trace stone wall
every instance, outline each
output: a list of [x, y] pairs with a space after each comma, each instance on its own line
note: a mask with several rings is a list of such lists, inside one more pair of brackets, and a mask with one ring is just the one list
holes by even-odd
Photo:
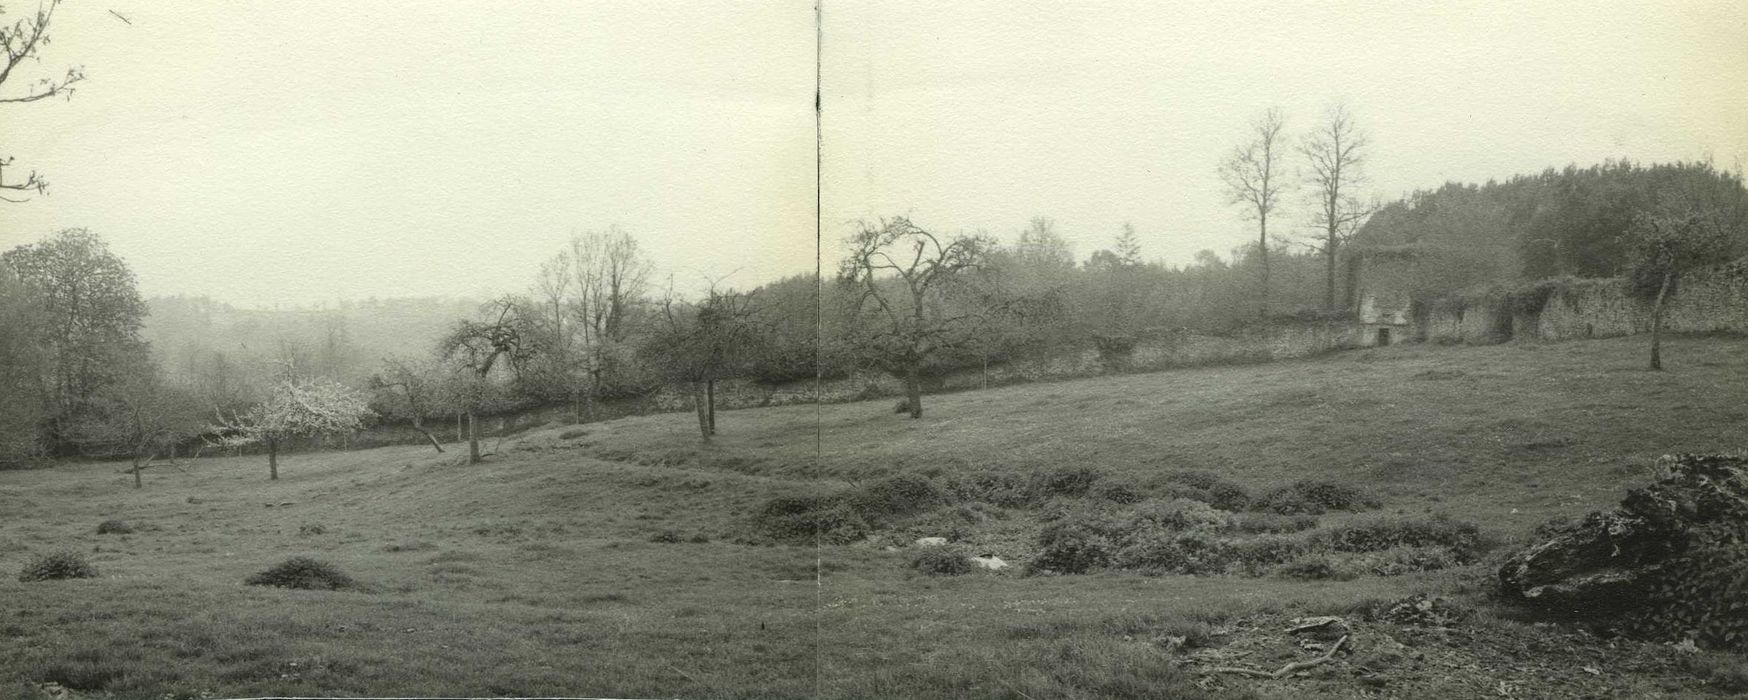
[[[1495, 343], [1515, 339], [1553, 340], [1621, 336], [1650, 331], [1651, 305], [1631, 296], [1623, 280], [1615, 279], [1570, 279], [1545, 282], [1546, 297], [1539, 307], [1523, 308], [1528, 289], [1509, 294], [1499, 290], [1477, 292], [1442, 301], [1417, 320], [1417, 335], [1431, 342]], [[1748, 332], [1748, 257], [1735, 262], [1692, 273], [1685, 278], [1668, 301], [1665, 313], [1665, 330], [1677, 333]]]

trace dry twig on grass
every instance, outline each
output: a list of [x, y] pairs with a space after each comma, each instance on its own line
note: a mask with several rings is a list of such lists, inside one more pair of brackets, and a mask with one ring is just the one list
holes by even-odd
[[1323, 664], [1331, 660], [1336, 653], [1343, 647], [1348, 640], [1348, 636], [1344, 635], [1334, 643], [1329, 650], [1321, 656], [1311, 660], [1288, 663], [1276, 671], [1272, 672], [1240, 667], [1217, 667], [1206, 669], [1205, 673], [1230, 673], [1255, 677], [1277, 679], [1284, 678], [1293, 673]]

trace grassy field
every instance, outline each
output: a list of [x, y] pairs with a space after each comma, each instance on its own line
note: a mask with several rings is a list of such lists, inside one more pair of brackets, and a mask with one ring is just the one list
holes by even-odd
[[[1748, 341], [1684, 337], [1666, 346], [1667, 372], [1643, 371], [1643, 339], [1631, 339], [1476, 347], [1402, 346], [1266, 365], [1131, 375], [928, 397], [922, 422], [894, 415], [888, 402], [725, 411], [714, 444], [699, 445], [690, 414], [647, 416], [584, 426], [555, 426], [507, 439], [489, 464], [469, 467], [423, 447], [290, 455], [269, 483], [263, 457], [199, 459], [185, 471], [155, 467], [139, 492], [113, 463], [0, 473], [0, 696], [27, 695], [49, 681], [87, 697], [184, 697], [256, 695], [573, 695], [631, 697], [873, 697], [1448, 696], [1685, 696], [1708, 693], [1741, 665], [1735, 656], [1679, 653], [1661, 645], [1601, 642], [1581, 632], [1530, 626], [1482, 604], [1486, 565], [1345, 581], [1302, 581], [1271, 576], [1023, 575], [1017, 571], [929, 577], [908, 567], [910, 552], [885, 550], [914, 530], [838, 547], [777, 546], [761, 539], [748, 522], [772, 496], [849, 489], [904, 472], [932, 476], [1086, 466], [1154, 488], [1158, 475], [1183, 468], [1213, 472], [1254, 490], [1310, 476], [1365, 487], [1382, 501], [1381, 515], [1451, 514], [1507, 542], [1541, 521], [1608, 506], [1645, 479], [1648, 460], [1667, 452], [1748, 448]], [[1419, 591], [1450, 595], [1482, 608], [1462, 630], [1394, 637], [1421, 651], [1380, 689], [1335, 672], [1279, 681], [1200, 673], [1167, 638], [1186, 638], [1207, 649], [1250, 649], [1240, 661], [1270, 669], [1301, 651], [1245, 647], [1238, 639], [1300, 614], [1349, 614]], [[242, 585], [248, 576], [299, 554], [331, 562], [363, 584], [357, 591], [298, 591]], [[14, 576], [33, 555], [63, 548], [83, 552], [102, 574], [95, 579], [21, 583]], [[970, 545], [1021, 563], [1032, 553], [1001, 530], [1026, 525], [1034, 514], [1017, 509], [969, 536]], [[130, 535], [96, 535], [97, 523], [115, 517], [135, 527]]]

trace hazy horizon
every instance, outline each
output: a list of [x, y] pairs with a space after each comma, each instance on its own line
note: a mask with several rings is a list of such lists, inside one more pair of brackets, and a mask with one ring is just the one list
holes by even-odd
[[[573, 233], [617, 225], [639, 238], [665, 277], [684, 287], [719, 278], [743, 288], [814, 270], [815, 18], [813, 2], [474, 6], [403, 7], [333, 2], [286, 6], [261, 0], [189, 9], [126, 0], [122, 4], [61, 6], [40, 64], [20, 67], [31, 79], [83, 64], [89, 77], [70, 100], [4, 106], [9, 131], [29, 138], [0, 145], [18, 159], [7, 179], [36, 168], [52, 182], [49, 195], [1, 206], [0, 250], [73, 226], [96, 230], [134, 268], [145, 296], [202, 296], [243, 308], [301, 307], [374, 298], [476, 298], [521, 291]], [[1264, 109], [1281, 106], [1296, 137], [1329, 105], [1343, 100], [1371, 139], [1368, 192], [1390, 199], [1449, 181], [1478, 182], [1621, 158], [1647, 163], [1712, 158], [1721, 169], [1740, 170], [1748, 148], [1748, 6], [1726, 2], [1426, 6], [1101, 3], [1071, 7], [824, 3], [823, 228], [827, 271], [852, 221], [904, 213], [933, 229], [1014, 235], [1032, 216], [1051, 216], [1082, 260], [1133, 221], [1146, 258], [1182, 265], [1204, 248], [1224, 254], [1252, 239], [1252, 224], [1224, 201], [1214, 167]], [[1282, 216], [1284, 234], [1305, 222], [1297, 196]]]

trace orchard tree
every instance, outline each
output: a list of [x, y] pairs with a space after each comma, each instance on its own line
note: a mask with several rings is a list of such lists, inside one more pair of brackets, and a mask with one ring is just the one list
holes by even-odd
[[1261, 289], [1258, 315], [1266, 317], [1269, 311], [1270, 278], [1268, 220], [1279, 205], [1282, 194], [1291, 184], [1282, 161], [1288, 153], [1284, 132], [1284, 114], [1277, 108], [1272, 108], [1250, 124], [1248, 141], [1232, 150], [1219, 167], [1219, 175], [1226, 187], [1230, 204], [1243, 205], [1246, 218], [1253, 218], [1259, 223], [1258, 250], [1261, 266]]
[[174, 464], [177, 445], [206, 431], [209, 425], [202, 419], [202, 406], [192, 393], [166, 383], [157, 365], [147, 357], [134, 361], [125, 376], [98, 399], [102, 410], [78, 431], [81, 446], [86, 452], [128, 457], [135, 489], [143, 487], [142, 472], [160, 455], [165, 453]]
[[974, 346], [988, 320], [988, 313], [964, 303], [967, 277], [984, 264], [996, 243], [986, 235], [940, 237], [918, 226], [903, 216], [872, 223], [861, 222], [848, 242], [852, 252], [840, 262], [839, 283], [856, 291], [852, 314], [864, 318], [857, 339], [858, 346], [904, 381], [909, 415], [914, 419], [922, 417], [921, 371], [925, 363], [948, 352]]
[[482, 463], [477, 430], [477, 414], [492, 405], [499, 391], [492, 379], [493, 369], [507, 366], [517, 380], [538, 353], [533, 330], [535, 324], [524, 301], [507, 295], [481, 308], [481, 320], [464, 320], [456, 324], [439, 344], [439, 355], [454, 366], [449, 391], [458, 410], [467, 416], [468, 464]]
[[1325, 259], [1325, 310], [1333, 313], [1338, 311], [1336, 292], [1338, 256], [1347, 242], [1377, 205], [1362, 202], [1355, 192], [1365, 180], [1362, 168], [1366, 162], [1367, 136], [1357, 128], [1353, 118], [1344, 105], [1336, 105], [1327, 112], [1323, 120], [1300, 144], [1299, 151], [1306, 160], [1305, 182], [1310, 187], [1314, 205], [1313, 224], [1320, 232], [1306, 244]]
[[687, 383], [691, 389], [702, 439], [707, 443], [716, 432], [715, 401], [717, 382], [741, 372], [756, 353], [767, 330], [761, 319], [756, 294], [717, 290], [713, 284], [705, 300], [697, 304], [685, 304], [676, 300], [671, 291], [661, 302], [660, 322], [648, 338], [641, 355], [671, 379]]
[[364, 420], [373, 414], [364, 395], [335, 382], [324, 379], [286, 379], [272, 388], [268, 399], [239, 414], [226, 417], [221, 413], [211, 430], [224, 435], [222, 444], [232, 447], [260, 443], [267, 447], [271, 480], [277, 480], [277, 454], [281, 443], [291, 438], [352, 432], [362, 428]]
[[1660, 347], [1664, 312], [1671, 294], [1675, 293], [1682, 276], [1698, 268], [1722, 262], [1728, 258], [1733, 238], [1741, 236], [1740, 219], [1735, 219], [1736, 230], [1732, 231], [1731, 218], [1711, 210], [1688, 209], [1671, 213], [1643, 214], [1636, 219], [1628, 234], [1628, 283], [1633, 295], [1651, 304], [1652, 332], [1649, 369], [1662, 370]]
[[[51, 43], [49, 31], [51, 22], [61, 0], [44, 0], [36, 4], [36, 9], [25, 17], [9, 21], [0, 6], [0, 47], [5, 53], [0, 70], [0, 103], [26, 103], [57, 97], [70, 97], [74, 85], [84, 79], [83, 68], [71, 67], [59, 76], [28, 78], [19, 69], [26, 63], [35, 64], [40, 62], [40, 51]], [[24, 193], [45, 193], [49, 183], [33, 169], [20, 181], [8, 181], [4, 170], [13, 164], [14, 156], [0, 153], [0, 189]], [[22, 200], [0, 195], [0, 200], [16, 203]], [[9, 89], [16, 86], [23, 86], [18, 90]]]
[[369, 387], [378, 393], [378, 405], [384, 406], [383, 414], [406, 418], [414, 429], [425, 436], [438, 453], [444, 453], [443, 448], [432, 432], [424, 427], [424, 418], [434, 413], [444, 400], [441, 372], [428, 361], [397, 357], [383, 359], [383, 370], [369, 379]]

